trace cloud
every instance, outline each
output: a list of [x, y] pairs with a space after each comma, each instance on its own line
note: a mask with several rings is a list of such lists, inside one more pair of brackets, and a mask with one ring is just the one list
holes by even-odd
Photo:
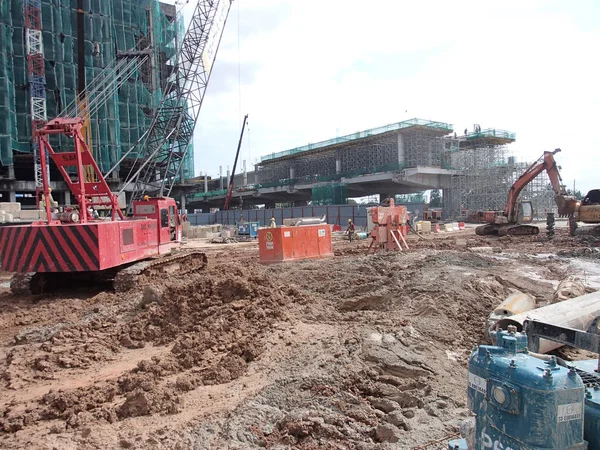
[[[363, 2], [334, 0], [324, 1], [259, 0], [251, 2], [234, 1], [209, 89], [208, 87], [195, 138], [196, 170], [217, 174], [219, 165], [232, 165], [243, 113], [250, 113], [250, 129], [242, 155], [247, 159], [297, 146], [414, 117], [450, 122], [460, 131], [477, 123], [484, 127], [507, 129], [517, 133], [517, 142], [510, 146], [519, 160], [533, 161], [545, 150], [564, 149], [558, 157], [564, 179], [571, 185], [574, 178], [583, 191], [595, 187], [600, 158], [596, 158], [600, 140], [595, 131], [600, 111], [600, 91], [597, 87], [600, 68], [596, 54], [600, 44], [600, 7], [597, 2], [515, 1], [494, 2], [462, 1], [397, 2], [384, 0], [365, 7]], [[241, 87], [237, 75], [238, 57], [241, 65]], [[240, 26], [238, 53], [238, 10]]]

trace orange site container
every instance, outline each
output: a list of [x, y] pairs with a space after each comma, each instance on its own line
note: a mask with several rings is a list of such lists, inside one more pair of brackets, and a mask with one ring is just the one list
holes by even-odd
[[333, 256], [330, 226], [327, 224], [311, 225], [292, 227], [262, 228], [258, 230], [258, 237], [260, 262], [265, 264], [272, 263]]

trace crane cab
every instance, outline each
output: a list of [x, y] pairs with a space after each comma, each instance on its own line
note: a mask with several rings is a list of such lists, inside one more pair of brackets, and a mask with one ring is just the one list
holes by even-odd
[[150, 235], [155, 233], [159, 247], [166, 246], [170, 248], [173, 244], [177, 244], [181, 243], [182, 237], [182, 221], [178, 211], [177, 205], [174, 199], [166, 197], [156, 198], [145, 197], [144, 200], [134, 201], [133, 206], [133, 215], [135, 219], [141, 219], [145, 218], [154, 220], [155, 224], [151, 225], [152, 230], [148, 230]]

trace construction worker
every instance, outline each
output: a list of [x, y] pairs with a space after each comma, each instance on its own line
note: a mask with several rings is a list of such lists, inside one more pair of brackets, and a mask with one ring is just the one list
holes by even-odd
[[269, 228], [276, 228], [276, 224], [275, 219], [273, 216], [270, 220], [270, 223]]
[[[52, 196], [52, 189], [48, 187], [48, 191], [50, 202], [50, 206], [53, 211], [57, 209], [58, 207], [58, 202], [55, 201]], [[46, 201], [46, 196], [42, 193], [44, 192], [40, 192], [41, 194], [40, 205], [40, 209], [45, 209]]]
[[348, 219], [348, 226], [346, 232], [349, 236], [350, 243], [352, 240], [354, 236], [355, 231], [355, 227], [351, 219]]

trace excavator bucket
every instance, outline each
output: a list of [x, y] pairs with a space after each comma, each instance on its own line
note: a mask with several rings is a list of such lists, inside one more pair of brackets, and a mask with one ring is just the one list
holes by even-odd
[[558, 209], [558, 216], [570, 216], [575, 213], [577, 206], [577, 199], [572, 196], [559, 195], [555, 195], [555, 201], [557, 205]]

